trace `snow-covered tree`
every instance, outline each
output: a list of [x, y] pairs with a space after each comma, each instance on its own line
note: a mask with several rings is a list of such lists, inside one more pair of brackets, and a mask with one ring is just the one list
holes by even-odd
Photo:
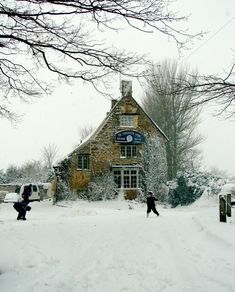
[[189, 172], [182, 172], [178, 173], [178, 177], [176, 179], [167, 182], [168, 188], [169, 186], [168, 201], [172, 207], [176, 207], [178, 205], [187, 205], [193, 202], [200, 197], [205, 190], [207, 190], [208, 196], [212, 196], [216, 195], [220, 192], [222, 187], [227, 181], [225, 178], [218, 176], [208, 172], [193, 172], [187, 171]]
[[22, 178], [22, 175], [20, 171], [20, 168], [14, 165], [10, 165], [6, 170], [6, 173], [5, 173], [8, 179], [8, 181], [12, 183], [17, 182], [21, 182]]
[[159, 200], [164, 201], [166, 193], [165, 191], [164, 184], [166, 183], [167, 173], [167, 169], [166, 154], [165, 147], [160, 141], [158, 137], [146, 137], [143, 153], [143, 188], [144, 192], [151, 191], [155, 193]]
[[13, 183], [17, 183], [22, 184], [20, 183], [37, 182], [42, 182], [46, 181], [47, 177], [47, 169], [43, 166], [41, 162], [36, 160], [32, 160], [34, 161], [29, 161], [19, 167], [14, 165], [9, 166], [6, 170], [5, 174], [7, 178], [7, 181]]
[[108, 172], [110, 173], [103, 173], [98, 176], [95, 177], [88, 185], [87, 197], [88, 199], [93, 201], [100, 200], [104, 200], [113, 199], [117, 197], [116, 187], [112, 173]]
[[0, 183], [2, 184], [3, 183], [7, 183], [8, 181], [7, 177], [3, 170], [0, 169]]
[[67, 159], [62, 160], [56, 167], [54, 167], [56, 179], [56, 183], [57, 187], [56, 188], [55, 201], [64, 200], [69, 198], [72, 197], [72, 193], [70, 192], [69, 183], [69, 179], [70, 171], [69, 173], [70, 160], [66, 158]]
[[196, 186], [198, 185], [191, 184], [187, 181], [186, 177], [180, 175], [177, 179], [177, 187], [173, 189], [170, 189], [169, 193], [168, 202], [172, 205], [170, 206], [175, 207], [178, 205], [188, 205], [193, 202], [201, 196], [203, 192], [203, 188]]

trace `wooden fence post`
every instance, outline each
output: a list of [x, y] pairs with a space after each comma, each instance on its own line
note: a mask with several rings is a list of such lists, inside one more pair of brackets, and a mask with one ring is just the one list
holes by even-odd
[[226, 201], [227, 201], [225, 196], [224, 195], [220, 195], [219, 198], [219, 208], [220, 218], [220, 222], [226, 222], [226, 209], [227, 205]]
[[233, 216], [231, 214], [231, 194], [227, 194], [227, 216], [229, 217]]

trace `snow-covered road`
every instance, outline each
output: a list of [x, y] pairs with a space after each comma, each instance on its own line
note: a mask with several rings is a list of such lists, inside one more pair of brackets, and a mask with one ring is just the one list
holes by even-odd
[[[11, 204], [0, 204], [0, 291], [7, 292], [57, 292], [61, 291], [88, 292], [119, 292], [123, 291], [136, 292], [235, 292], [235, 223], [218, 223], [218, 212], [216, 204], [211, 204], [207, 207], [203, 206], [194, 206], [185, 208], [167, 209], [159, 207], [160, 217], [156, 217], [152, 213], [149, 218], [145, 218], [145, 206], [140, 204], [121, 201], [111, 202], [79, 202], [66, 204], [65, 207], [53, 206], [48, 202], [32, 203], [32, 210], [28, 215], [28, 221], [15, 221], [16, 215]], [[128, 208], [129, 203], [134, 209]]]

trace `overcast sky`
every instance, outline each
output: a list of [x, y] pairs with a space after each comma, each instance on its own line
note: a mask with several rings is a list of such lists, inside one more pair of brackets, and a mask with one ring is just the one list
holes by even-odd
[[[4, 169], [13, 164], [19, 166], [28, 161], [40, 159], [42, 148], [50, 144], [55, 144], [59, 151], [60, 157], [68, 154], [79, 141], [79, 129], [87, 125], [98, 126], [110, 109], [110, 100], [106, 99], [91, 88], [80, 82], [76, 82], [73, 86], [63, 85], [57, 87], [53, 94], [36, 100], [30, 104], [15, 103], [15, 108], [24, 115], [22, 122], [15, 126], [3, 119], [0, 120], [0, 169]], [[118, 43], [127, 49], [146, 54], [155, 62], [160, 62], [166, 58], [176, 57], [183, 63], [189, 64], [192, 69], [196, 67], [201, 74], [217, 74], [227, 72], [235, 57], [235, 0], [179, 0], [175, 5], [181, 14], [191, 14], [189, 21], [185, 24], [192, 32], [207, 31], [207, 35], [200, 41], [195, 41], [191, 49], [183, 52], [179, 55], [174, 42], [158, 34], [144, 34], [140, 32], [131, 30], [120, 34], [113, 33], [109, 36], [114, 45]], [[212, 116], [214, 108], [210, 105], [203, 112], [198, 130], [207, 138], [200, 147], [203, 154], [203, 166], [205, 170], [214, 167], [227, 171], [230, 175], [235, 175], [235, 121], [226, 121]], [[143, 95], [140, 85], [133, 79], [133, 96], [139, 103]], [[119, 87], [120, 75], [113, 81], [113, 98], [120, 98]]]

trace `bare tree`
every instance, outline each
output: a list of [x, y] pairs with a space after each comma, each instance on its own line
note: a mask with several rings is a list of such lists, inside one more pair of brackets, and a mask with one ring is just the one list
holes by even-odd
[[169, 179], [176, 177], [177, 172], [191, 166], [192, 164], [192, 153], [196, 154], [198, 152], [192, 150], [202, 141], [202, 137], [199, 135], [195, 135], [195, 130], [199, 120], [200, 109], [197, 107], [191, 107], [193, 100], [193, 93], [181, 90], [181, 84], [178, 83], [178, 80], [183, 80], [189, 78], [189, 69], [184, 66], [179, 67], [176, 61], [165, 60], [161, 63], [152, 65], [149, 70], [149, 76], [147, 80], [146, 95], [142, 102], [144, 107], [147, 112], [166, 134], [168, 136], [169, 140], [166, 145], [167, 161], [167, 170]]
[[198, 76], [192, 83], [190, 79], [189, 80], [179, 81], [185, 85], [180, 88], [187, 91], [194, 93], [194, 101], [191, 106], [196, 106], [210, 102], [214, 102], [216, 104], [220, 106], [216, 114], [219, 115], [223, 114], [224, 117], [229, 118], [235, 118], [235, 65], [234, 63], [224, 77], [214, 76], [216, 75]]
[[48, 169], [52, 169], [53, 165], [54, 164], [58, 153], [58, 149], [56, 145], [54, 144], [49, 144], [49, 145], [44, 147], [42, 151], [43, 159], [47, 168]]
[[83, 140], [94, 130], [94, 127], [90, 125], [87, 125], [81, 128], [80, 127], [78, 131], [79, 133], [80, 139]]
[[177, 30], [177, 23], [188, 19], [184, 17], [180, 17], [170, 11], [170, 1], [164, 0], [117, 0], [113, 1], [65, 0], [0, 0], [0, 80], [1, 87], [0, 116], [8, 118], [16, 118], [9, 106], [9, 100], [13, 97], [18, 97], [25, 102], [28, 98], [38, 96], [43, 93], [50, 92], [49, 82], [38, 75], [38, 70], [42, 69], [42, 74], [48, 70], [60, 79], [67, 80], [76, 78], [91, 83], [97, 88], [97, 82], [112, 73], [118, 72], [125, 75], [140, 76], [132, 67], [143, 60], [141, 56], [112, 48], [107, 42], [100, 41], [98, 36], [99, 32], [110, 30], [117, 30], [124, 25], [145, 32], [156, 31], [174, 39], [179, 47], [184, 46], [191, 37], [195, 37], [182, 30]]

